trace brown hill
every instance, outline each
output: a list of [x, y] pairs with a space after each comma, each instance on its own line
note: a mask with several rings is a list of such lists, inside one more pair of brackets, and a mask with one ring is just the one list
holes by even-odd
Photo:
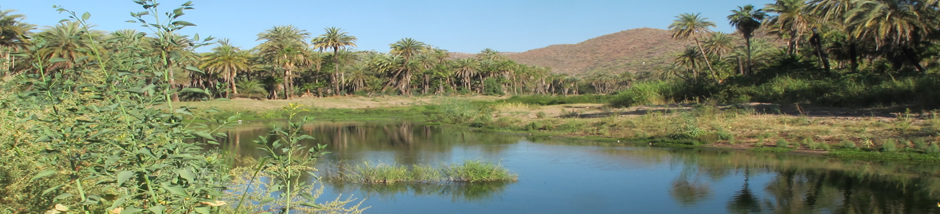
[[628, 71], [633, 72], [653, 70], [657, 66], [669, 64], [672, 60], [672, 55], [682, 50], [689, 45], [693, 45], [692, 42], [677, 41], [671, 38], [671, 34], [668, 30], [648, 28], [638, 28], [614, 33], [594, 38], [575, 44], [552, 45], [547, 47], [509, 55], [506, 56], [511, 59], [524, 64], [551, 67], [554, 73], [577, 74], [592, 72], [617, 72]]

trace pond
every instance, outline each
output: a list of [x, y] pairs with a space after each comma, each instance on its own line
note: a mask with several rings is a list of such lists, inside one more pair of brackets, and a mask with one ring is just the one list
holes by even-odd
[[[363, 205], [371, 207], [366, 213], [940, 213], [940, 168], [935, 164], [886, 163], [832, 159], [818, 156], [762, 153], [708, 149], [682, 149], [660, 148], [638, 145], [559, 138], [535, 138], [524, 135], [487, 132], [442, 126], [423, 125], [407, 122], [393, 123], [315, 123], [306, 125], [303, 130], [317, 139], [306, 142], [325, 144], [332, 153], [322, 157], [316, 167], [324, 171], [343, 163], [356, 164], [365, 161], [406, 165], [417, 164], [439, 165], [474, 160], [497, 162], [519, 176], [518, 182], [504, 183], [453, 183], [410, 185], [365, 185], [325, 183], [326, 192], [320, 199], [332, 199], [339, 195], [351, 195], [364, 200]], [[228, 131], [228, 143], [237, 143], [238, 153], [245, 155], [259, 155], [251, 140], [267, 134], [269, 125], [249, 122]]]

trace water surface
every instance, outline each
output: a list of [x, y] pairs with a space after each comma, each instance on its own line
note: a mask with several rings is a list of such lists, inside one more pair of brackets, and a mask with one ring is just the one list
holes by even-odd
[[[307, 143], [327, 144], [331, 153], [320, 159], [317, 168], [328, 169], [340, 163], [356, 164], [364, 161], [401, 164], [447, 164], [480, 159], [499, 163], [520, 176], [518, 182], [469, 184], [455, 183], [417, 185], [365, 185], [326, 183], [326, 193], [320, 199], [332, 199], [341, 194], [365, 198], [364, 206], [371, 206], [367, 213], [940, 213], [940, 179], [937, 166], [932, 164], [908, 164], [837, 160], [817, 156], [758, 153], [704, 149], [673, 149], [560, 138], [533, 139], [529, 136], [478, 131], [401, 122], [397, 123], [316, 123], [305, 126], [304, 131], [317, 139]], [[229, 143], [238, 143], [239, 154], [259, 155], [251, 141], [268, 133], [267, 124], [245, 124], [229, 132]]]

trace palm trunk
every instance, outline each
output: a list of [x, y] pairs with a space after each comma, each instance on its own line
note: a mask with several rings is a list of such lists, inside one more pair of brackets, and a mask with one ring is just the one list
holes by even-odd
[[751, 74], [752, 72], [752, 57], [751, 42], [750, 37], [748, 37], [744, 39], [746, 39], [746, 43], [747, 61], [746, 70], [742, 71], [742, 74], [746, 76]]
[[823, 67], [826, 72], [830, 72], [830, 64], [827, 55], [823, 49], [822, 43], [822, 39], [815, 29], [814, 28], [813, 33], [813, 34], [810, 40], [812, 45], [813, 45], [816, 50], [816, 54], [820, 61], [823, 66]]
[[918, 72], [924, 73], [925, 69], [920, 65], [920, 61], [919, 58], [913, 48], [908, 47], [904, 47], [903, 50], [905, 57], [915, 68]]
[[331, 76], [334, 84], [334, 95], [339, 95], [340, 93], [340, 84], [337, 80], [337, 76], [339, 73], [338, 51], [338, 48], [334, 47], [334, 52], [333, 56], [334, 60], [334, 72]]
[[703, 59], [704, 58], [709, 69], [710, 70], [713, 77], [716, 82], [716, 83], [720, 83], [720, 81], [718, 78], [717, 74], [713, 68], [711, 63], [706, 52], [704, 50], [697, 38], [694, 39], [694, 40], [699, 49], [703, 55]]
[[849, 52], [851, 63], [851, 70], [853, 73], [858, 71], [857, 70], [859, 65], [858, 59], [857, 46], [854, 41], [850, 42], [849, 43]]

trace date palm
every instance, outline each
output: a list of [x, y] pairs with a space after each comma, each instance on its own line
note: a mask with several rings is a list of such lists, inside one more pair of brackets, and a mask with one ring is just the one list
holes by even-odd
[[[398, 89], [404, 94], [410, 94], [409, 88], [411, 80], [412, 72], [409, 64], [412, 57], [422, 54], [428, 49], [427, 45], [425, 43], [409, 38], [404, 38], [390, 45], [390, 53], [394, 55], [402, 56], [402, 64], [393, 76], [393, 79], [397, 79]], [[384, 92], [389, 85], [387, 83], [382, 91]]]
[[45, 62], [55, 58], [61, 58], [66, 60], [51, 64], [48, 70], [52, 71], [60, 69], [73, 67], [76, 60], [81, 57], [87, 55], [86, 51], [89, 47], [89, 42], [84, 34], [89, 33], [76, 22], [63, 22], [51, 27], [45, 27], [43, 31], [39, 32], [36, 36], [44, 39], [47, 43], [39, 52]]
[[25, 16], [21, 14], [13, 14], [14, 10], [0, 10], [0, 58], [5, 59], [0, 65], [0, 70], [9, 70], [13, 67], [15, 62], [11, 57], [11, 52], [16, 51], [24, 47], [28, 42], [28, 32], [36, 27], [32, 25], [24, 22]]
[[683, 40], [693, 40], [700, 51], [704, 59], [716, 82], [720, 82], [714, 69], [706, 53], [699, 40], [699, 35], [711, 32], [709, 28], [716, 25], [712, 22], [707, 20], [707, 18], [701, 17], [700, 14], [694, 14], [687, 13], [683, 14], [680, 14], [674, 22], [669, 26], [669, 30], [672, 31], [674, 39]]
[[276, 64], [279, 70], [283, 71], [283, 80], [282, 82], [286, 99], [291, 99], [293, 96], [293, 81], [292, 83], [293, 72], [306, 61], [305, 54], [308, 45], [306, 41], [311, 34], [292, 25], [275, 26], [271, 29], [266, 30], [258, 35], [258, 41], [265, 41], [257, 47], [259, 54], [265, 61]]
[[222, 74], [224, 80], [229, 83], [232, 94], [238, 94], [235, 78], [239, 73], [248, 71], [251, 67], [250, 62], [251, 58], [250, 54], [246, 51], [241, 50], [237, 47], [231, 45], [228, 39], [220, 39], [217, 47], [213, 48], [211, 53], [205, 55], [202, 59], [202, 64], [200, 67], [211, 74]]
[[691, 71], [693, 75], [693, 79], [697, 79], [699, 74], [698, 69], [700, 63], [699, 62], [703, 55], [701, 53], [696, 47], [689, 46], [683, 51], [676, 55], [676, 57], [674, 61], [676, 66], [685, 67], [687, 71]]
[[[329, 49], [333, 50], [334, 72], [331, 76], [336, 94], [340, 94], [340, 82], [345, 82], [345, 76], [340, 72], [339, 53], [339, 49], [343, 49], [349, 47], [356, 47], [357, 38], [348, 34], [340, 28], [335, 27], [325, 28], [325, 33], [313, 38], [312, 43], [315, 49]], [[341, 76], [340, 81], [337, 81], [337, 75]]]
[[745, 46], [747, 54], [747, 69], [746, 74], [751, 73], [752, 69], [751, 44], [751, 40], [754, 32], [761, 27], [763, 21], [767, 16], [762, 9], [755, 9], [754, 6], [749, 4], [744, 6], [739, 6], [737, 10], [731, 10], [732, 14], [727, 17], [729, 19], [729, 23], [737, 29], [741, 33], [745, 40]]
[[456, 76], [462, 79], [461, 83], [462, 82], [466, 90], [472, 90], [471, 85], [471, 77], [475, 76], [477, 71], [479, 68], [479, 64], [477, 60], [473, 58], [464, 58], [457, 61], [456, 62], [454, 67]]
[[841, 44], [847, 50], [844, 58], [849, 58], [851, 62], [851, 68], [853, 72], [857, 70], [858, 66], [858, 53], [857, 48], [859, 39], [850, 35], [850, 32], [854, 30], [850, 27], [857, 27], [848, 25], [846, 17], [848, 14], [858, 7], [858, 3], [863, 1], [857, 0], [814, 0], [810, 2], [810, 9], [811, 13], [819, 17], [829, 25], [836, 29], [844, 38]]
[[778, 0], [773, 4], [767, 4], [763, 10], [766, 12], [775, 13], [777, 15], [769, 16], [766, 24], [773, 27], [772, 31], [789, 38], [788, 46], [787, 50], [788, 54], [798, 54], [800, 42], [805, 34], [812, 29], [814, 21], [812, 16], [809, 12], [805, 0]]
[[914, 66], [917, 71], [924, 72], [924, 68], [920, 64], [920, 58], [914, 49], [931, 30], [935, 30], [937, 26], [931, 26], [931, 20], [922, 19], [922, 16], [927, 15], [924, 11], [917, 10], [918, 5], [910, 1], [892, 0], [870, 0], [859, 3], [858, 8], [850, 12], [846, 17], [848, 24], [854, 26], [851, 33], [853, 37], [866, 39], [872, 41], [878, 46], [883, 47], [885, 46], [899, 49], [908, 61]]
[[720, 32], [713, 32], [710, 37], [706, 39], [703, 43], [707, 53], [714, 54], [718, 57], [718, 61], [722, 61], [723, 57], [732, 52], [735, 46], [734, 38], [727, 34]]

